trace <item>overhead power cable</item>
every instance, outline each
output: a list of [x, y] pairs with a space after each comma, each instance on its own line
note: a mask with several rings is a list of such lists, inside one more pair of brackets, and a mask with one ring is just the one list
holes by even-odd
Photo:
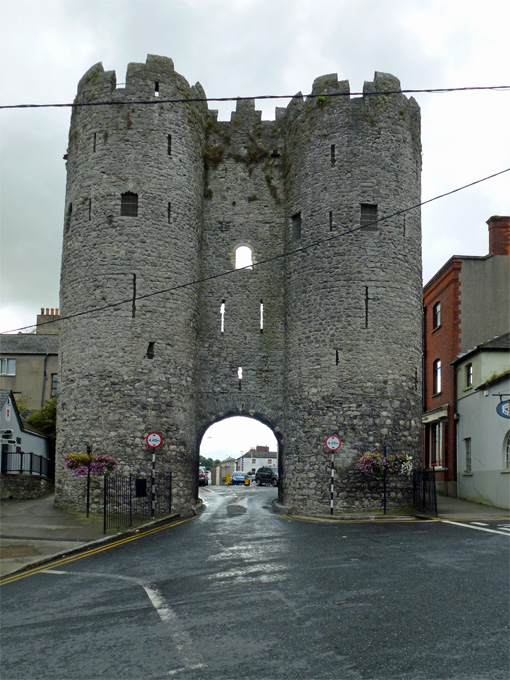
[[[488, 180], [501, 175], [510, 171], [510, 168], [503, 170], [431, 198], [409, 207], [401, 209], [364, 225], [355, 227], [316, 241], [307, 245], [284, 252], [237, 269], [231, 269], [206, 277], [142, 295], [129, 298], [65, 316], [60, 316], [58, 321], [63, 321], [95, 313], [126, 304], [132, 304], [137, 301], [178, 290], [234, 274], [239, 271], [253, 268], [306, 251], [356, 232], [364, 228], [383, 222], [410, 211]], [[49, 324], [56, 321], [47, 321], [2, 332], [1, 334], [13, 333]]]
[[351, 97], [366, 96], [371, 97], [387, 95], [428, 93], [444, 93], [474, 91], [510, 91], [510, 85], [500, 85], [498, 86], [473, 86], [450, 88], [404, 89], [368, 92], [344, 92], [312, 93], [304, 95], [302, 93], [292, 94], [247, 96], [243, 97], [205, 97], [175, 98], [165, 99], [157, 97], [147, 100], [115, 100], [84, 102], [64, 103], [30, 104], [0, 105], [0, 109], [49, 108], [61, 108], [121, 105], [151, 105], [167, 103], [218, 102], [257, 100], [294, 99], [322, 97]]

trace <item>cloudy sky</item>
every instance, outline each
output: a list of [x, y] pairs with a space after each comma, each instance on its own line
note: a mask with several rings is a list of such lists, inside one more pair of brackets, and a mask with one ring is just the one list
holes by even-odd
[[[144, 62], [148, 53], [172, 57], [176, 69], [191, 83], [200, 82], [209, 97], [252, 96], [259, 94], [308, 93], [316, 76], [334, 72], [351, 83], [351, 91], [360, 91], [376, 70], [396, 74], [404, 89], [510, 85], [508, 38], [510, 2], [504, 0], [228, 0], [3, 0], [0, 5], [0, 104], [72, 103], [79, 79], [91, 65], [101, 61], [106, 70], [116, 70], [118, 82], [124, 82], [128, 62]], [[57, 307], [65, 190], [65, 161], [70, 109], [0, 109], [1, 169], [1, 275], [0, 332], [32, 324], [40, 307]], [[510, 92], [482, 91], [415, 95], [422, 110], [423, 173], [422, 194], [423, 201], [510, 167]], [[422, 208], [424, 282], [454, 254], [485, 255], [488, 248], [486, 220], [493, 214], [510, 215], [510, 172]], [[272, 118], [279, 101], [257, 103], [265, 118]], [[209, 105], [227, 119], [233, 105]]]

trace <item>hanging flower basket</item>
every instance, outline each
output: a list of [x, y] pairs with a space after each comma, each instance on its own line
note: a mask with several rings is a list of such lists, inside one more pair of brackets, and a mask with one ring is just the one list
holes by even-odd
[[358, 461], [358, 467], [364, 474], [375, 476], [381, 476], [385, 470], [387, 474], [411, 475], [413, 468], [412, 457], [405, 453], [392, 454], [386, 457], [382, 454], [377, 452], [366, 452]]
[[113, 472], [117, 469], [117, 462], [112, 456], [100, 454], [93, 456], [86, 454], [68, 454], [64, 459], [66, 468], [72, 471], [76, 476], [81, 477], [87, 476], [89, 473], [97, 476]]

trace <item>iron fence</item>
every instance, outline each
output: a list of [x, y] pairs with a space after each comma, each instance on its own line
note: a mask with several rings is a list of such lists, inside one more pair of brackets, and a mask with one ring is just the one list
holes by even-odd
[[119, 529], [129, 527], [152, 518], [152, 516], [169, 514], [172, 510], [172, 473], [156, 474], [155, 479], [155, 487], [154, 508], [152, 501], [152, 484], [150, 475], [133, 473], [128, 475], [114, 474], [107, 474], [104, 478], [104, 534], [109, 529], [115, 528]]
[[425, 513], [437, 515], [437, 503], [435, 477], [435, 471], [432, 469], [420, 468], [413, 471], [413, 504], [415, 508]]
[[20, 474], [44, 476], [49, 478], [53, 477], [53, 467], [48, 459], [40, 455], [29, 452], [9, 452], [3, 451], [1, 455], [1, 474]]

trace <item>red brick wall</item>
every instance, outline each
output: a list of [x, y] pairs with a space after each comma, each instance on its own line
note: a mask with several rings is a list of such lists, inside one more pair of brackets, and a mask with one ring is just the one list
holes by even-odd
[[[443, 465], [449, 469], [437, 475], [438, 480], [456, 482], [456, 431], [454, 418], [456, 395], [455, 372], [451, 362], [455, 360], [460, 350], [460, 286], [459, 279], [462, 263], [461, 259], [452, 259], [424, 289], [425, 326], [424, 330], [425, 336], [425, 397], [424, 404], [427, 411], [449, 404], [447, 422], [444, 426], [443, 437]], [[441, 393], [433, 395], [433, 364], [437, 359], [441, 359]], [[441, 322], [439, 328], [433, 329], [433, 308], [438, 301], [441, 305]], [[426, 438], [424, 447], [428, 450], [428, 442]]]
[[504, 217], [492, 217], [487, 221], [489, 232], [489, 254], [494, 255], [503, 255], [510, 256], [510, 217], [506, 216]]

